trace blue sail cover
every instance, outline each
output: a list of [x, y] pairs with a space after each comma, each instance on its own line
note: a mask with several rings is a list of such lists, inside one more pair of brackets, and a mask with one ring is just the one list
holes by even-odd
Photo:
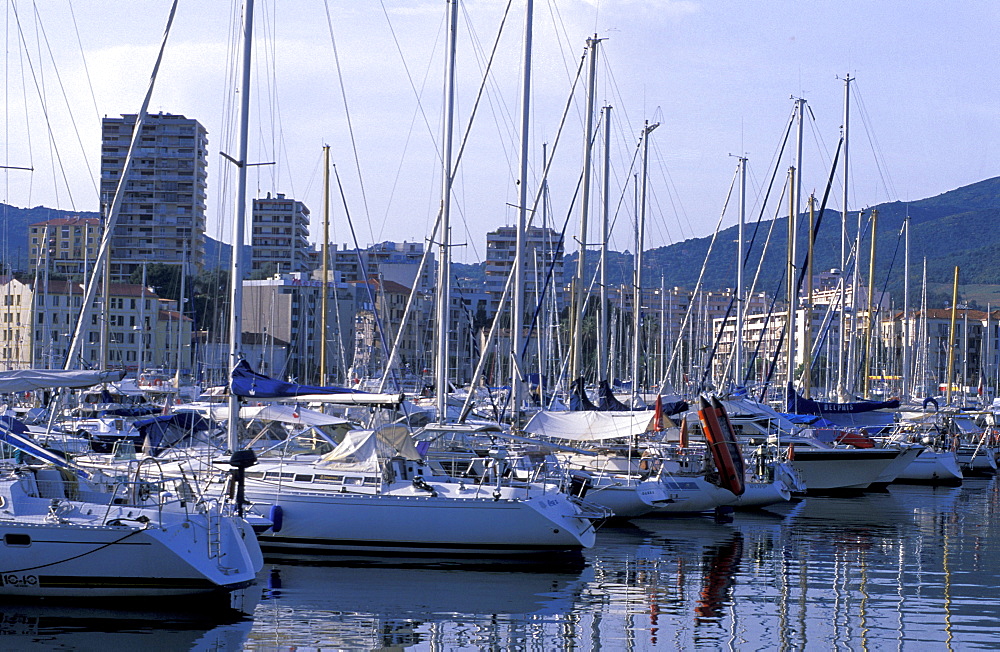
[[590, 400], [586, 393], [584, 383], [584, 378], [580, 377], [573, 382], [570, 397], [570, 411], [593, 411], [598, 409]]
[[786, 390], [786, 411], [797, 414], [806, 414], [824, 416], [843, 414], [857, 414], [882, 409], [896, 409], [900, 407], [900, 401], [896, 399], [878, 402], [866, 400], [846, 403], [822, 402], [805, 398], [797, 393], [790, 382]]
[[367, 393], [348, 388], [315, 386], [290, 383], [273, 379], [253, 371], [247, 362], [243, 360], [238, 363], [232, 372], [231, 391], [237, 396], [255, 399], [290, 398], [307, 395], [338, 394], [362, 394]]
[[624, 404], [615, 397], [611, 389], [607, 380], [600, 380], [598, 386], [598, 409], [602, 411], [631, 411], [630, 407]]

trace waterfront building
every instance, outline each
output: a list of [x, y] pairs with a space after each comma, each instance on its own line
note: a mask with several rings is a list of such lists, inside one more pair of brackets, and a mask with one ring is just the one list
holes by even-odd
[[[197, 121], [184, 116], [160, 113], [147, 116], [134, 158], [111, 243], [111, 278], [125, 280], [145, 262], [184, 265], [186, 274], [192, 275], [203, 269], [205, 253], [207, 166], [208, 131]], [[123, 115], [119, 118], [104, 118], [102, 123], [101, 197], [105, 210], [109, 208], [120, 180], [136, 120], [136, 115]]]
[[[563, 308], [563, 293], [556, 290], [564, 287], [563, 245], [559, 235], [555, 230], [547, 227], [529, 227], [523, 238], [526, 258], [524, 285], [525, 306], [536, 306], [540, 287], [548, 280], [550, 291], [556, 292], [557, 309]], [[496, 315], [500, 308], [500, 302], [505, 286], [513, 268], [518, 230], [513, 226], [503, 226], [486, 234], [485, 288], [489, 301], [486, 307], [489, 317]]]
[[[176, 303], [161, 307], [159, 297], [148, 288], [127, 284], [111, 284], [105, 296], [108, 300], [106, 308], [99, 306], [92, 311], [82, 334], [83, 339], [77, 360], [71, 361], [70, 368], [123, 368], [129, 371], [138, 371], [154, 365], [168, 365], [173, 368], [179, 362], [182, 368], [191, 368], [192, 319], [177, 314]], [[8, 369], [31, 368], [64, 368], [70, 345], [82, 307], [84, 287], [81, 283], [59, 280], [27, 282], [7, 277], [0, 288], [4, 298], [0, 336], [0, 365]], [[100, 358], [102, 333], [107, 332], [106, 359], [102, 362]]]
[[428, 253], [426, 263], [422, 272], [418, 269], [425, 252], [423, 242], [401, 242], [385, 241], [362, 248], [349, 248], [346, 243], [339, 250], [335, 244], [331, 245], [330, 258], [330, 267], [341, 274], [345, 282], [359, 282], [371, 278], [376, 278], [394, 282], [410, 288], [416, 287], [418, 292], [433, 292], [436, 280], [436, 263], [433, 253]]
[[96, 259], [103, 232], [103, 225], [100, 219], [77, 217], [59, 217], [29, 225], [28, 249], [29, 259], [29, 271], [32, 275], [40, 268], [51, 274], [67, 277], [86, 277], [90, 272]]
[[[311, 384], [319, 382], [321, 354], [323, 283], [321, 278], [315, 278], [304, 272], [281, 274], [262, 280], [247, 280], [243, 282], [243, 338], [252, 337], [254, 341], [275, 343], [279, 341], [287, 344], [287, 353], [280, 367], [276, 358], [267, 352], [247, 358], [253, 365], [261, 356], [270, 361], [269, 368], [273, 377]], [[339, 279], [339, 275], [333, 274], [327, 286], [327, 332], [328, 378], [342, 378], [346, 372], [345, 359], [349, 360], [355, 304], [352, 288]]]
[[266, 198], [253, 199], [251, 242], [251, 273], [260, 276], [270, 276], [281, 273], [312, 272], [320, 265], [319, 252], [308, 242], [310, 218], [310, 212], [303, 202], [288, 198], [280, 192], [273, 197], [268, 192]]
[[412, 289], [393, 281], [373, 278], [365, 282], [350, 282], [354, 289], [355, 301], [353, 356], [351, 366], [351, 380], [365, 378], [380, 377], [388, 360], [382, 342], [390, 351], [395, 344], [398, 350], [396, 367], [401, 371], [398, 377], [411, 377], [433, 368], [433, 349], [427, 344], [434, 340], [433, 324], [434, 304], [433, 296], [419, 293], [411, 305], [412, 314], [407, 322], [408, 326], [400, 334], [400, 329]]

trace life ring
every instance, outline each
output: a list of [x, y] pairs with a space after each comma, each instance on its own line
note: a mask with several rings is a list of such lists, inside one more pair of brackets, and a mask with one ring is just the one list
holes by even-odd
[[720, 401], [714, 396], [711, 403], [703, 397], [700, 397], [700, 406], [698, 412], [719, 476], [719, 485], [740, 497], [745, 491], [744, 461], [726, 412]]

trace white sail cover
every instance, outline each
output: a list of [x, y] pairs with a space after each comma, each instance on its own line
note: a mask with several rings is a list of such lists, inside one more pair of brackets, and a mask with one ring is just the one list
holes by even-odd
[[117, 382], [123, 379], [126, 372], [122, 370], [64, 370], [42, 369], [24, 369], [0, 372], [0, 393], [11, 393], [59, 388], [84, 388], [103, 383]]
[[415, 447], [409, 430], [402, 426], [390, 425], [374, 430], [353, 430], [346, 433], [342, 442], [332, 451], [324, 456], [316, 465], [331, 468], [338, 468], [344, 470], [367, 472], [378, 472], [380, 468], [380, 459], [385, 459], [399, 455], [406, 459], [419, 460], [420, 456]]
[[323, 457], [317, 466], [340, 469], [346, 471], [376, 473], [380, 472], [380, 465], [377, 453], [377, 439], [373, 430], [353, 430], [346, 433], [342, 442], [332, 451]]
[[647, 432], [654, 417], [654, 411], [614, 412], [588, 411], [561, 412], [543, 410], [536, 413], [524, 427], [524, 431], [538, 436], [575, 441], [598, 441], [608, 439], [626, 437]]

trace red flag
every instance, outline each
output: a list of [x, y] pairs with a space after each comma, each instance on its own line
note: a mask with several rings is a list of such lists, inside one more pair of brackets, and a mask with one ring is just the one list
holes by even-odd
[[171, 413], [170, 402], [170, 398], [168, 394], [164, 399], [164, 403], [162, 411], [162, 415], [170, 415]]
[[659, 432], [663, 431], [663, 420], [662, 399], [661, 395], [658, 395], [655, 403], [654, 422], [653, 432]]

